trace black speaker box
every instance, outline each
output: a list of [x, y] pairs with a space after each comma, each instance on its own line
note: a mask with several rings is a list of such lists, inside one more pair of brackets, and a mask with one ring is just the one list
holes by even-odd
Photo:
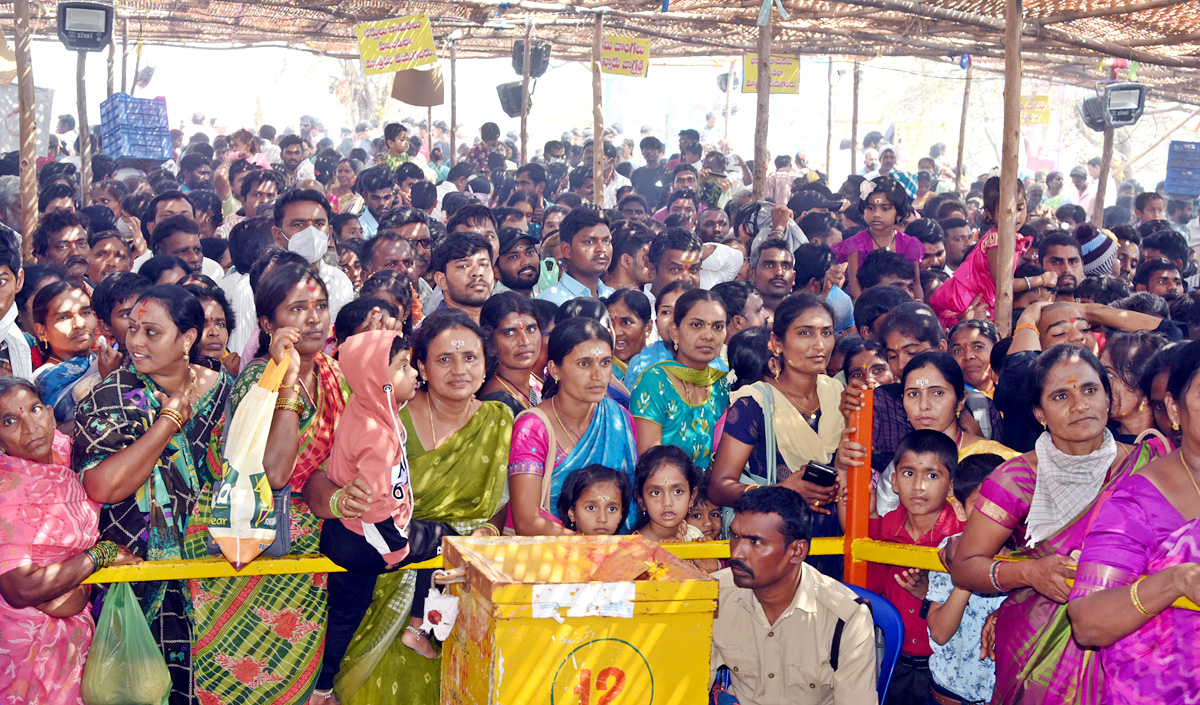
[[[531, 44], [530, 55], [530, 78], [540, 78], [547, 70], [551, 54], [552, 43], [535, 39]], [[524, 53], [524, 39], [519, 39], [514, 42], [512, 53], [512, 65], [517, 75], [523, 75]]]
[[[521, 113], [521, 106], [522, 82], [518, 81], [497, 85], [497, 91], [501, 106], [508, 117], [519, 117]], [[530, 97], [529, 105], [530, 109], [532, 105], [532, 97]]]

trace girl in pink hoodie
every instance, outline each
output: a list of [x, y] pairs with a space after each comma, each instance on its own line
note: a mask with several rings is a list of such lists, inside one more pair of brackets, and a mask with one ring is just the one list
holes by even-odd
[[[328, 603], [328, 626], [322, 670], [317, 682], [318, 691], [332, 688], [334, 679], [351, 639], [370, 605], [377, 576], [407, 564], [427, 560], [440, 554], [441, 538], [457, 533], [447, 524], [412, 519], [413, 508], [404, 430], [396, 414], [414, 397], [417, 387], [417, 371], [411, 363], [411, 343], [395, 331], [381, 330], [351, 335], [339, 349], [339, 360], [346, 380], [353, 393], [339, 422], [326, 472], [332, 483], [344, 488], [359, 479], [369, 487], [370, 504], [359, 519], [326, 520], [322, 525], [320, 551], [348, 572], [329, 574]], [[433, 570], [418, 571], [411, 619], [401, 642], [428, 657], [433, 648], [419, 629], [424, 612], [424, 600], [431, 586]]]

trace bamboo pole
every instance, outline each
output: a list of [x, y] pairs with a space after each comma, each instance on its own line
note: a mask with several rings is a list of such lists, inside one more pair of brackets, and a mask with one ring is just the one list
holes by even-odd
[[731, 114], [731, 99], [733, 91], [734, 73], [736, 64], [735, 60], [731, 60], [729, 64], [729, 71], [727, 75], [727, 82], [725, 99], [724, 124], [724, 142], [726, 153], [733, 153], [729, 143], [729, 137]]
[[136, 54], [134, 71], [132, 80], [129, 86], [129, 95], [133, 96], [137, 87], [138, 75], [140, 71], [140, 66], [142, 55], [142, 50], [143, 46], [140, 41], [135, 46], [135, 54]]
[[107, 93], [106, 97], [111, 97], [115, 89], [115, 36], [110, 36], [110, 41], [107, 62]]
[[31, 31], [28, 0], [14, 0], [15, 26], [14, 38], [18, 85], [20, 145], [20, 165], [19, 177], [21, 197], [22, 263], [33, 263], [32, 236], [37, 224], [38, 213], [36, 153], [35, 93], [31, 57]]
[[850, 170], [850, 176], [856, 175], [857, 170], [858, 131], [859, 99], [861, 74], [859, 61], [855, 61], [853, 71], [853, 89], [851, 131]]
[[765, 196], [765, 189], [768, 165], [767, 139], [768, 135], [769, 106], [771, 75], [770, 58], [771, 52], [772, 12], [767, 15], [766, 24], [759, 27], [757, 82], [756, 90], [757, 96], [755, 132], [752, 198], [761, 201]]
[[831, 56], [828, 62], [827, 82], [828, 86], [827, 115], [827, 125], [828, 129], [825, 167], [826, 173], [826, 179], [832, 183], [832, 178], [831, 171], [832, 167], [833, 137], [833, 96], [834, 78], [833, 61]]
[[604, 201], [604, 185], [603, 170], [604, 160], [603, 135], [604, 125], [602, 99], [601, 60], [601, 48], [603, 28], [603, 19], [601, 13], [596, 13], [594, 20], [592, 54], [593, 122], [593, 203], [598, 206], [603, 207]]
[[522, 84], [520, 122], [520, 163], [524, 164], [529, 162], [528, 147], [528, 125], [529, 91], [532, 36], [533, 28], [532, 16], [526, 19], [526, 28], [523, 51]]
[[81, 165], [80, 195], [82, 205], [87, 206], [90, 202], [90, 190], [92, 178], [91, 159], [91, 134], [87, 114], [87, 104], [85, 78], [87, 52], [79, 50], [77, 64], [77, 103], [79, 126], [79, 134]]
[[456, 164], [457, 160], [456, 140], [457, 130], [456, 78], [456, 41], [450, 41], [450, 128], [449, 145], [450, 153], [448, 162], [451, 168]]
[[1104, 206], [1111, 167], [1114, 137], [1114, 127], [1106, 125], [1103, 134], [1103, 143], [1101, 159], [1101, 167], [1092, 214], [1090, 214], [1093, 225], [1098, 228], [1103, 227], [1103, 218]]
[[[956, 191], [961, 191], [963, 175], [968, 110], [973, 73], [973, 62], [969, 62], [966, 71], [966, 78], [964, 88], [963, 101], [960, 121], [959, 142], [957, 149], [957, 154], [955, 178], [955, 185]], [[937, 174], [933, 174], [933, 183], [937, 183]]]
[[427, 115], [425, 135], [425, 142], [426, 163], [432, 161], [432, 150], [434, 147], [434, 141], [432, 137], [433, 124], [432, 115], [432, 106], [428, 106], [427, 111]]
[[998, 231], [997, 295], [994, 309], [996, 325], [1002, 337], [1009, 335], [1012, 325], [1012, 277], [1014, 269], [1016, 225], [1016, 192], [1018, 161], [1018, 151], [1020, 144], [1020, 105], [1022, 66], [1020, 53], [1023, 13], [1021, 0], [1006, 0], [1005, 63], [1004, 110]]
[[128, 55], [129, 51], [128, 46], [128, 19], [122, 19], [122, 53], [121, 76], [121, 92], [128, 92], [127, 73]]

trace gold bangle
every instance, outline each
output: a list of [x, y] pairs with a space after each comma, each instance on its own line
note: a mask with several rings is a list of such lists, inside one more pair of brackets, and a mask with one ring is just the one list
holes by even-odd
[[1153, 617], [1157, 615], [1149, 611], [1145, 608], [1139, 598], [1138, 591], [1138, 586], [1144, 578], [1140, 578], [1130, 586], [1130, 595], [1135, 608], [1143, 615], [1147, 617]]
[[760, 487], [759, 484], [752, 483], [745, 485], [746, 488], [743, 494], [747, 492], [751, 491]]
[[493, 525], [489, 523], [481, 524], [476, 530], [486, 528], [490, 530], [485, 537], [495, 537], [499, 535], [498, 529]]
[[165, 417], [173, 422], [177, 425], [177, 430], [175, 433], [182, 431], [185, 422], [181, 413], [171, 408], [162, 408], [159, 412], [159, 418]]
[[301, 401], [297, 399], [278, 398], [274, 406], [275, 409], [280, 409], [294, 412], [298, 415], [303, 415], [306, 408], [305, 404]]
[[1022, 323], [1016, 326], [1014, 330], [1014, 334], [1019, 331], [1026, 328], [1032, 330], [1035, 334], [1039, 334], [1037, 326], [1031, 323]]

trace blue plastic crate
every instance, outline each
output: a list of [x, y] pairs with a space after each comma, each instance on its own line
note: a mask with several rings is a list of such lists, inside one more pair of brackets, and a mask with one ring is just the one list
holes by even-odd
[[105, 154], [116, 159], [126, 158], [131, 159], [166, 160], [172, 157], [170, 130], [154, 128], [148, 129], [127, 127], [113, 130], [102, 130], [102, 143]]
[[1169, 147], [1167, 168], [1177, 168], [1191, 170], [1200, 170], [1200, 142], [1194, 142], [1172, 141]]
[[169, 129], [169, 125], [165, 97], [160, 97], [149, 99], [134, 98], [125, 93], [116, 93], [101, 103], [101, 118], [103, 129], [111, 130], [129, 127], [144, 129]]
[[1176, 167], [1169, 167], [1166, 174], [1165, 189], [1166, 193], [1171, 196], [1194, 197], [1200, 196], [1200, 169], [1187, 169]]

